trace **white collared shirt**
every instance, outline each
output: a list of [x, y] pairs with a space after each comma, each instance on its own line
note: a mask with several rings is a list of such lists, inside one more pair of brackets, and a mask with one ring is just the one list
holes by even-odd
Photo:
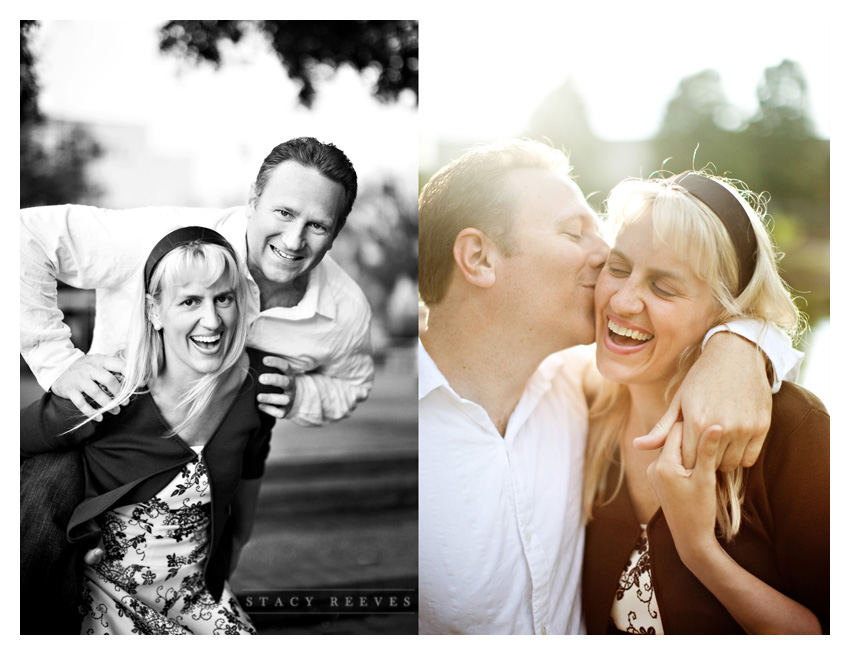
[[582, 470], [587, 430], [587, 406], [581, 383], [581, 372], [588, 359], [588, 349], [572, 349], [553, 354], [545, 360], [530, 379], [502, 438], [483, 408], [457, 395], [419, 342], [419, 419], [420, 439], [419, 534], [419, 633], [516, 634], [573, 634], [582, 632], [580, 587], [584, 534], [581, 518]]
[[[584, 453], [587, 434], [587, 405], [581, 383], [582, 373], [593, 352], [593, 346], [573, 348], [553, 354], [544, 360], [530, 379], [502, 438], [483, 408], [456, 393], [419, 342], [419, 581], [420, 587], [419, 628], [421, 634], [582, 634], [580, 583], [584, 538], [581, 510]], [[795, 381], [802, 355], [793, 349], [789, 339], [771, 324], [765, 332], [763, 321], [743, 320], [720, 327], [757, 342], [771, 360], [777, 377], [773, 391], [778, 391], [782, 379]]]
[[[126, 210], [108, 210], [85, 206], [65, 205], [21, 210], [21, 288], [20, 292], [21, 352], [42, 387], [46, 390], [83, 353], [72, 346], [69, 331], [57, 306], [56, 279], [82, 289], [96, 289], [96, 321], [90, 353], [113, 354], [123, 347], [131, 316], [138, 303], [140, 271], [153, 245], [169, 231], [188, 224], [213, 227], [229, 240], [244, 263], [246, 256], [246, 208], [210, 209], [155, 207]], [[248, 318], [252, 325], [247, 345], [286, 358], [296, 375], [295, 403], [286, 417], [301, 425], [318, 425], [346, 417], [371, 389], [374, 371], [371, 355], [370, 329], [371, 311], [362, 289], [327, 255], [311, 273], [305, 296], [292, 308], [273, 308], [260, 312], [260, 291], [248, 272], [249, 294]]]

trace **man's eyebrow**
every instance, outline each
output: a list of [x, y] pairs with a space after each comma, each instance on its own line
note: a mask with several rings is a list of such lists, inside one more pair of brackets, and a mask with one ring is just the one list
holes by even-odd
[[599, 222], [594, 214], [584, 212], [579, 214], [565, 214], [559, 218], [560, 222], [564, 224], [572, 222], [578, 222], [584, 224], [591, 224], [598, 228], [599, 226]]

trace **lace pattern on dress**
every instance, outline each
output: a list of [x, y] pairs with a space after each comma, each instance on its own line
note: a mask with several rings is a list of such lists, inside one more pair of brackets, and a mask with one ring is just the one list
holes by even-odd
[[650, 557], [646, 525], [642, 525], [642, 532], [625, 568], [621, 574], [611, 611], [611, 622], [618, 630], [630, 634], [663, 634], [663, 629], [651, 576]]

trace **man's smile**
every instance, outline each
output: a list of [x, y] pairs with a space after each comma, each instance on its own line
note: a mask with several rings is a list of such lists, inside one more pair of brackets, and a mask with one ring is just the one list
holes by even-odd
[[273, 253], [282, 259], [289, 261], [299, 261], [305, 258], [300, 255], [289, 254], [277, 248], [273, 244], [268, 244]]

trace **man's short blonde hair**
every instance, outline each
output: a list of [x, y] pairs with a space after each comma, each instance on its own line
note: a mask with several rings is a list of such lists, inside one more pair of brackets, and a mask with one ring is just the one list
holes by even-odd
[[447, 290], [454, 266], [453, 251], [455, 239], [462, 230], [471, 227], [481, 230], [496, 242], [505, 254], [512, 255], [511, 222], [519, 200], [504, 182], [509, 171], [520, 169], [556, 170], [569, 177], [571, 168], [567, 154], [541, 142], [521, 139], [512, 139], [474, 147], [438, 171], [423, 188], [419, 200], [419, 289], [421, 300], [427, 304], [439, 303]]

